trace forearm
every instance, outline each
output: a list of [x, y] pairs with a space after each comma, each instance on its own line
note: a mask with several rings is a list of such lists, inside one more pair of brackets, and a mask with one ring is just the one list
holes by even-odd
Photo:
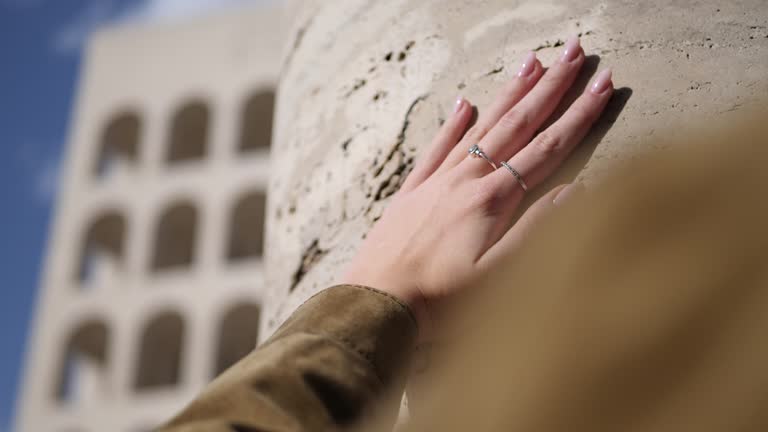
[[403, 386], [403, 379], [416, 339], [416, 325], [408, 308], [391, 296], [368, 288], [355, 286], [337, 286], [324, 291], [303, 304], [268, 341], [209, 385], [197, 399], [161, 430], [165, 432], [253, 430], [268, 431], [335, 431], [370, 418], [394, 418]]

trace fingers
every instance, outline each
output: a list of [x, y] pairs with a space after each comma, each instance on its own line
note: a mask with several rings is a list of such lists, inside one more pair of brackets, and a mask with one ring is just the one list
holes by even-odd
[[[576, 79], [585, 59], [578, 37], [569, 39], [560, 58], [544, 75], [534, 88], [529, 91], [521, 101], [512, 107], [501, 116], [496, 124], [483, 138], [480, 142], [481, 148], [493, 159], [498, 161], [506, 160], [526, 145], [537, 131], [552, 114], [560, 103], [562, 98]], [[471, 175], [476, 176], [484, 175], [488, 172], [482, 165], [467, 162]]]
[[[533, 141], [508, 160], [509, 165], [519, 172], [529, 188], [533, 188], [549, 176], [563, 161], [567, 156], [582, 140], [602, 113], [613, 92], [612, 74], [609, 68], [599, 73], [594, 82], [565, 113], [561, 118], [533, 139]], [[498, 191], [500, 196], [508, 196], [512, 194], [521, 193], [521, 186], [507, 169], [500, 169], [482, 179], [489, 181], [485, 186]]]
[[473, 115], [472, 105], [465, 98], [459, 98], [456, 102], [453, 114], [443, 125], [431, 145], [427, 153], [417, 163], [413, 170], [404, 183], [400, 190], [407, 191], [413, 189], [422, 183], [435, 172], [465, 133]]
[[478, 260], [478, 265], [482, 268], [488, 268], [492, 266], [501, 259], [512, 253], [525, 243], [525, 239], [534, 227], [541, 219], [552, 211], [558, 206], [584, 191], [584, 186], [580, 184], [572, 184], [558, 186], [543, 196], [527, 209], [511, 229]]
[[444, 164], [439, 168], [438, 172], [454, 167], [467, 157], [467, 151], [473, 144], [477, 144], [499, 120], [509, 110], [523, 98], [537, 83], [544, 73], [543, 67], [536, 57], [535, 52], [530, 52], [525, 59], [517, 75], [505, 85], [500, 94], [491, 106], [481, 114], [477, 123], [467, 133], [461, 142], [446, 159]]

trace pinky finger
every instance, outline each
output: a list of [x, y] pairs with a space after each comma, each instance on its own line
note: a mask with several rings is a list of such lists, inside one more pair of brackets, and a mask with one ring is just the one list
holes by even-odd
[[456, 103], [454, 113], [443, 125], [431, 145], [430, 148], [417, 164], [402, 186], [401, 190], [406, 191], [411, 190], [417, 187], [433, 174], [443, 162], [447, 156], [462, 138], [468, 127], [473, 115], [472, 105], [465, 98], [459, 98]]
[[540, 198], [526, 210], [513, 227], [508, 230], [505, 235], [482, 256], [478, 263], [481, 268], [488, 269], [510, 254], [520, 249], [521, 245], [525, 244], [526, 239], [533, 229], [544, 217], [555, 209], [561, 203], [571, 199], [584, 191], [584, 186], [577, 183], [576, 184], [562, 185], [555, 188]]
[[[519, 172], [529, 188], [533, 188], [545, 180], [551, 173], [557, 169], [574, 148], [578, 145], [591, 129], [595, 121], [600, 117], [613, 93], [613, 86], [610, 69], [606, 69], [599, 74], [592, 87], [583, 93], [555, 123], [541, 133], [508, 161], [509, 165]], [[520, 192], [520, 188], [517, 182], [511, 181], [509, 172], [505, 170], [498, 170], [486, 176], [489, 188], [498, 191], [500, 195], [505, 196]]]

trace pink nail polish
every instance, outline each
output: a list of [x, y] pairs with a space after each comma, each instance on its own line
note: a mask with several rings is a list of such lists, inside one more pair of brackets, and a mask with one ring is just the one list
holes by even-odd
[[566, 62], [570, 62], [576, 59], [581, 50], [580, 44], [580, 40], [578, 36], [573, 36], [569, 38], [565, 44], [565, 46], [561, 60], [561, 61]]
[[598, 74], [592, 87], [591, 91], [595, 94], [601, 94], [607, 90], [612, 84], [612, 71], [610, 68], [602, 71]]
[[535, 52], [531, 51], [527, 55], [522, 65], [518, 75], [520, 77], [526, 77], [531, 75], [534, 70], [536, 61], [536, 56]]
[[455, 104], [454, 109], [454, 113], [458, 113], [463, 107], [465, 100], [463, 97], [458, 97]]

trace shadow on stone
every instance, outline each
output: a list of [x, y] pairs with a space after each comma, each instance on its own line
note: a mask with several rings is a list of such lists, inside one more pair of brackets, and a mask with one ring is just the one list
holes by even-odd
[[632, 89], [627, 87], [623, 87], [614, 90], [614, 94], [609, 102], [600, 118], [596, 121], [591, 130], [576, 149], [571, 154], [551, 180], [557, 184], [572, 182], [579, 175], [591, 158], [597, 147], [607, 133], [612, 127], [625, 107], [633, 93]]
[[545, 123], [542, 130], [549, 126], [555, 121], [560, 118], [573, 103], [588, 87], [591, 80], [598, 70], [601, 59], [596, 55], [586, 56], [584, 64], [573, 84], [564, 96], [554, 113]]
[[[522, 214], [529, 206], [547, 192], [557, 185], [573, 182], [585, 167], [598, 145], [616, 121], [633, 94], [632, 88], [623, 87], [614, 90], [613, 95], [602, 115], [585, 138], [566, 160], [558, 170], [532, 193], [528, 195], [522, 204], [518, 215]], [[595, 55], [586, 56], [585, 63], [579, 75], [572, 86], [566, 94], [558, 107], [542, 128], [542, 130], [549, 126], [562, 116], [567, 109], [588, 87], [600, 64], [600, 57]]]

